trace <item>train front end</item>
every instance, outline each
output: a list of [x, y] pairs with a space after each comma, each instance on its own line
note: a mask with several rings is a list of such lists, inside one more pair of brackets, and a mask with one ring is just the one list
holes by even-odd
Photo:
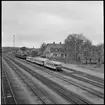
[[57, 71], [62, 71], [62, 67], [61, 64], [54, 64], [55, 67]]

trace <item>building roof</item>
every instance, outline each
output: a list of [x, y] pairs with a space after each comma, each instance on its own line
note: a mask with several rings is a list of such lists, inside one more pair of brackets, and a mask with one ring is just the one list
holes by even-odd
[[63, 47], [65, 45], [63, 44], [47, 44], [47, 46], [56, 47], [54, 46], [59, 47]]
[[60, 47], [63, 48], [64, 46], [64, 44], [58, 43], [52, 42], [54, 43], [48, 43], [46, 47], [48, 46], [52, 47], [56, 47], [56, 48]]
[[40, 51], [40, 48], [34, 48], [32, 49], [30, 50], [32, 51]]
[[48, 50], [49, 48], [50, 52], [64, 52], [64, 44], [58, 43], [53, 43], [55, 42], [51, 43], [48, 43], [44, 51]]

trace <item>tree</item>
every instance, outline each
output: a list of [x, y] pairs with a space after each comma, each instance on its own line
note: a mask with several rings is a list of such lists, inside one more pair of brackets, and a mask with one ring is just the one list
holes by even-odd
[[45, 45], [47, 44], [43, 42], [41, 45], [40, 49], [41, 53], [42, 55], [44, 51], [47, 45]]
[[96, 46], [97, 52], [97, 57], [98, 61], [97, 65], [100, 66], [101, 66], [102, 62], [102, 60], [104, 53], [103, 55], [104, 51], [104, 44], [99, 44]]
[[39, 56], [38, 51], [32, 51], [31, 54], [32, 57]]
[[91, 60], [89, 61], [91, 62], [92, 57], [91, 59], [92, 49], [92, 42], [91, 41], [87, 39], [82, 45], [81, 48], [81, 50], [86, 61], [86, 65], [87, 64], [87, 60]]
[[64, 45], [65, 49], [66, 59], [68, 62], [68, 59], [80, 60], [80, 55], [82, 51], [82, 48], [81, 48], [84, 42], [85, 43], [88, 39], [81, 34], [70, 34], [65, 40], [65, 44]]

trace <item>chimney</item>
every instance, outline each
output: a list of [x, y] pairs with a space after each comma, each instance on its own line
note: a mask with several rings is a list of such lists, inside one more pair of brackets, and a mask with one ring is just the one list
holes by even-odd
[[55, 42], [52, 43], [55, 44]]
[[60, 43], [61, 45], [61, 42]]

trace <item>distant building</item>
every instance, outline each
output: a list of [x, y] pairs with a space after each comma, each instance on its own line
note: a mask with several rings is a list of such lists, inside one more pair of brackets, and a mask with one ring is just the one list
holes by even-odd
[[29, 54], [32, 49], [33, 48], [26, 48], [26, 50], [24, 51], [20, 49], [22, 48], [18, 48], [16, 52], [22, 54], [24, 54], [29, 55]]
[[43, 55], [47, 57], [48, 58], [60, 58], [64, 59], [65, 57], [64, 48], [64, 44], [60, 43], [62, 42], [58, 43], [52, 42], [54, 43], [51, 43], [47, 44], [47, 45], [43, 53]]
[[33, 57], [41, 55], [40, 54], [40, 49], [38, 48], [34, 48], [30, 50], [29, 55]]

